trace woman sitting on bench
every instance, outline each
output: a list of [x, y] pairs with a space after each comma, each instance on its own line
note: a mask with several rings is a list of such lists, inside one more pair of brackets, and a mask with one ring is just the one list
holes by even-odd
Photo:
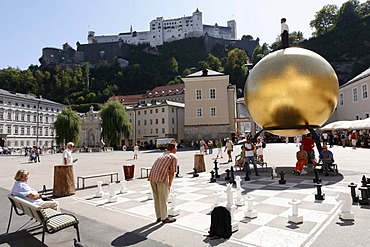
[[[302, 145], [301, 144], [300, 149], [296, 154], [297, 161], [296, 164], [296, 175], [303, 175], [307, 173], [303, 168], [308, 162], [308, 155], [306, 151], [304, 149], [304, 145]], [[294, 170], [293, 171], [294, 173]]]
[[59, 212], [60, 212], [59, 206], [58, 202], [53, 200], [49, 200], [43, 195], [38, 193], [37, 191], [27, 184], [28, 179], [29, 175], [29, 172], [25, 170], [18, 170], [14, 178], [16, 180], [11, 192], [12, 195], [17, 196], [21, 198], [39, 206], [43, 208], [51, 208]]

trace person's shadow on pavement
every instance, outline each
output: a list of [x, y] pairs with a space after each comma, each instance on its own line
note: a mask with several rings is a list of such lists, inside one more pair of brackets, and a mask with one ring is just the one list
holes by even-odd
[[146, 240], [148, 239], [147, 236], [151, 233], [157, 230], [163, 226], [164, 224], [160, 222], [161, 223], [156, 223], [154, 222], [130, 232], [128, 232], [118, 237], [111, 242], [111, 245], [116, 247], [123, 246], [128, 246], [133, 245]]

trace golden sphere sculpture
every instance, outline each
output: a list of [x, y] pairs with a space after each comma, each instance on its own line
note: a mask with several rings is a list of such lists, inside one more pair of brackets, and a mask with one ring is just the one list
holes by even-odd
[[286, 48], [272, 53], [260, 60], [250, 72], [246, 81], [244, 89], [245, 104], [253, 120], [260, 126], [267, 131], [280, 136], [295, 136], [308, 133], [308, 127], [317, 128], [326, 122], [333, 112], [337, 104], [339, 89], [338, 80], [335, 71], [325, 59], [316, 53], [302, 48]]

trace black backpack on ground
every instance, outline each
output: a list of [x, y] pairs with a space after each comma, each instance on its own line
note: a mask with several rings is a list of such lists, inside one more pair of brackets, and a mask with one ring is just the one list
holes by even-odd
[[209, 237], [217, 237], [221, 238], [228, 239], [231, 237], [232, 233], [231, 221], [231, 217], [230, 213], [225, 207], [219, 206], [214, 208], [211, 214], [211, 224], [209, 233]]

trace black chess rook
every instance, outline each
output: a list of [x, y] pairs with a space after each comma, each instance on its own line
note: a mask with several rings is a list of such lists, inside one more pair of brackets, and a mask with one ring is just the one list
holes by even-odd
[[361, 193], [361, 199], [359, 199], [359, 204], [362, 205], [370, 205], [369, 197], [368, 188], [364, 187], [360, 187], [359, 189]]

